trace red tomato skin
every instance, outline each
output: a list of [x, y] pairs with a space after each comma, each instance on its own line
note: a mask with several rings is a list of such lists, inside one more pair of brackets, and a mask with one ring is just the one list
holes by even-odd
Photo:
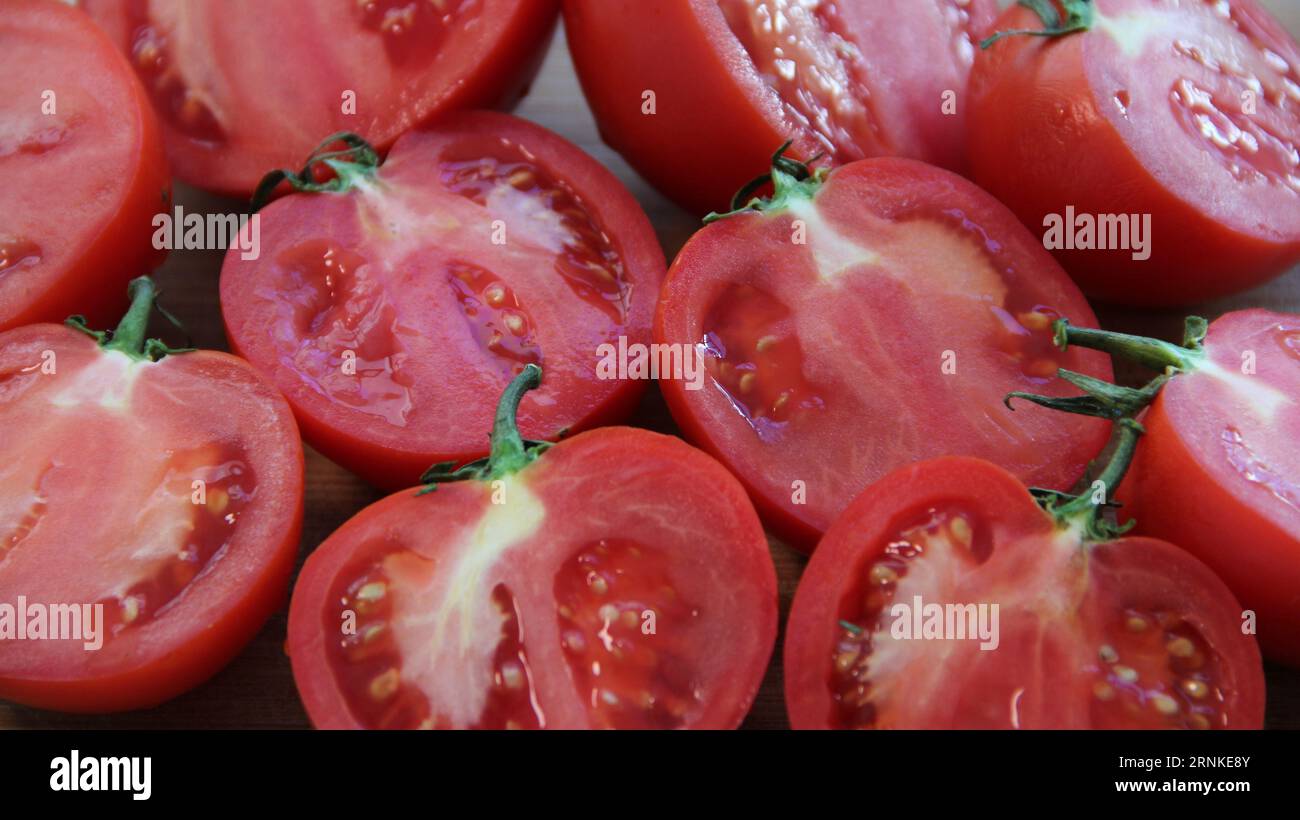
[[[6, 5], [5, 14], [19, 14], [41, 26], [67, 27], [82, 41], [88, 59], [102, 61], [104, 75], [115, 74], [128, 91], [132, 104], [115, 112], [134, 134], [134, 147], [129, 154], [129, 163], [115, 172], [117, 204], [100, 224], [82, 233], [75, 261], [59, 270], [47, 272], [41, 287], [15, 295], [6, 289], [0, 296], [0, 332], [38, 322], [60, 321], [77, 312], [86, 316], [92, 326], [108, 324], [120, 316], [126, 305], [126, 284], [133, 278], [156, 268], [166, 258], [166, 250], [153, 248], [153, 217], [171, 206], [171, 174], [164, 148], [160, 126], [144, 90], [124, 59], [83, 13], [59, 3], [51, 4], [33, 0], [18, 0]], [[70, 226], [64, 236], [76, 235]]]
[[[1241, 480], [1229, 481], [1194, 448], [1204, 440], [1203, 419], [1226, 426], [1233, 421], [1192, 381], [1204, 378], [1192, 373], [1176, 376], [1163, 390], [1141, 421], [1148, 430], [1139, 447], [1125, 492], [1129, 502], [1126, 509], [1137, 521], [1135, 532], [1177, 543], [1214, 569], [1246, 606], [1258, 614], [1258, 636], [1266, 658], [1290, 666], [1300, 666], [1300, 531], [1290, 524], [1283, 503]], [[1205, 345], [1213, 358], [1230, 367], [1240, 363], [1240, 340], [1245, 332], [1296, 318], [1258, 309], [1230, 313], [1212, 323]], [[1287, 362], [1266, 363], [1253, 378], [1266, 379], [1269, 371]], [[1288, 433], [1279, 427], [1270, 432], [1285, 441]]]
[[[265, 437], [266, 452], [279, 449], [287, 461], [276, 465], [276, 482], [289, 490], [278, 513], [282, 526], [271, 528], [266, 541], [258, 544], [260, 564], [243, 573], [193, 581], [222, 585], [226, 595], [219, 606], [177, 601], [176, 616], [186, 620], [178, 628], [189, 633], [178, 643], [161, 628], [161, 618], [144, 627], [152, 632], [130, 658], [130, 667], [109, 673], [101, 669], [91, 678], [47, 673], [0, 676], [0, 698], [37, 708], [88, 714], [151, 708], [205, 683], [233, 660], [261, 630], [271, 615], [284, 607], [300, 541], [304, 500], [304, 462], [301, 442], [289, 408], [281, 396], [242, 359], [220, 351], [197, 351], [168, 357], [169, 367], [198, 379], [228, 379], [242, 381], [241, 389], [251, 388], [272, 409], [258, 435]], [[61, 367], [82, 357], [100, 355], [92, 339], [63, 325], [34, 324], [0, 334], [0, 350], [54, 350]], [[3, 597], [10, 602], [19, 591], [7, 590]], [[101, 652], [108, 652], [112, 644], [107, 642]]]
[[[1012, 214], [962, 177], [925, 164], [903, 158], [878, 158], [851, 163], [834, 170], [827, 184], [861, 185], [866, 199], [886, 213], [897, 213], [928, 197], [959, 207], [983, 208], [984, 226], [1010, 246], [1026, 249], [1033, 263], [1055, 269], [1059, 287], [1054, 296], [1062, 303], [1069, 303], [1085, 317], [1093, 313], [1069, 278], [1033, 242], [1012, 241], [1013, 235], [1024, 233]], [[738, 467], [728, 445], [696, 407], [699, 393], [688, 390], [683, 380], [661, 379], [658, 384], [672, 415], [687, 439], [729, 466], [746, 487], [765, 524], [787, 544], [804, 553], [811, 553], [828, 527], [811, 520], [807, 505], [792, 506], [789, 490], [773, 494], [762, 486], [762, 479]], [[765, 218], [751, 213], [714, 222], [694, 234], [674, 260], [665, 278], [655, 318], [655, 342], [686, 342], [683, 329], [701, 308], [689, 305], [692, 292], [703, 287], [697, 283], [705, 266], [700, 260], [740, 253], [754, 241], [746, 220]], [[1107, 436], [1105, 424], [1076, 419], [1080, 426], [1074, 439], [1068, 443], [1070, 457], [1058, 449], [1054, 463], [1037, 465], [1043, 472], [1027, 477], [1031, 482], [1052, 487], [1067, 487], [1080, 477], [1089, 457], [1103, 446]], [[1091, 351], [1062, 365], [1107, 380], [1111, 378], [1110, 358]], [[1059, 388], [1050, 384], [1033, 388], [1037, 392]], [[1001, 401], [989, 412], [1004, 412]]]
[[[445, 461], [466, 462], [487, 454], [487, 437], [467, 431], [490, 428], [494, 408], [474, 392], [475, 387], [442, 375], [438, 388], [456, 396], [443, 403], [463, 413], [476, 412], [479, 416], [465, 424], [458, 442], [421, 440], [404, 432], [382, 434], [357, 414], [336, 413], [281, 365], [278, 349], [268, 345], [263, 316], [251, 308], [259, 280], [234, 249], [228, 251], [222, 274], [222, 313], [230, 349], [255, 364], [283, 391], [294, 411], [306, 441], [325, 455], [379, 488], [391, 491], [414, 485], [430, 465]], [[389, 157], [463, 139], [496, 138], [527, 147], [544, 167], [554, 163], [554, 173], [583, 196], [584, 206], [615, 240], [627, 272], [631, 303], [625, 323], [629, 343], [648, 343], [653, 307], [647, 295], [657, 292], [666, 263], [651, 224], [635, 199], [607, 169], [562, 137], [519, 117], [491, 111], [453, 112], [430, 125], [405, 134]], [[542, 441], [622, 421], [634, 411], [648, 385], [645, 379], [621, 379], [610, 382], [602, 398], [590, 406], [565, 409], [573, 418], [535, 409], [532, 399], [526, 398], [519, 414], [522, 436]], [[261, 210], [264, 221], [286, 220], [286, 234], [299, 234], [305, 206], [314, 196], [329, 197], [333, 194], [290, 194]], [[335, 236], [334, 214], [320, 221], [326, 236]], [[596, 354], [593, 349], [590, 374], [595, 374]], [[543, 392], [558, 381], [554, 374]], [[266, 255], [273, 255], [268, 234]]]
[[[404, 131], [454, 111], [481, 108], [513, 109], [527, 93], [544, 60], [558, 22], [559, 0], [483, 0], [482, 16], [505, 27], [491, 42], [490, 50], [478, 55], [472, 68], [464, 71], [443, 89], [379, 129], [368, 129], [335, 110], [335, 130], [358, 130], [384, 153]], [[161, 129], [176, 176], [188, 183], [220, 195], [247, 199], [265, 174], [277, 167], [297, 168], [325, 134], [300, 134], [298, 140], [274, 139], [234, 152], [226, 147], [191, 138], [164, 120]], [[129, 54], [133, 46], [127, 20], [129, 0], [82, 0], [82, 5], [121, 50]], [[268, 24], [293, 27], [293, 2], [277, 6], [260, 5], [232, 12], [255, 17], [253, 25], [267, 27], [266, 17], [273, 14], [291, 19]], [[481, 29], [443, 46], [470, 54], [486, 35]], [[294, 77], [294, 81], [312, 83], [311, 77]]]
[[[603, 140], [631, 162], [642, 176], [680, 205], [697, 214], [726, 210], [735, 191], [769, 168], [773, 150], [794, 137], [792, 156], [809, 159], [822, 149], [805, 134], [790, 134], [776, 97], [757, 76], [716, 3], [709, 0], [564, 0], [563, 8], [568, 45], [586, 98], [593, 111]], [[966, 164], [960, 147], [900, 146], [898, 153], [959, 170]], [[970, 9], [978, 30], [994, 17], [993, 2], [975, 0]], [[943, 125], [931, 124], [935, 133], [952, 128], [937, 96], [932, 109]], [[645, 91], [654, 91], [657, 109], [652, 117], [642, 112]], [[913, 112], [919, 122], [928, 119], [930, 110]]]
[[[743, 489], [720, 464], [677, 438], [636, 428], [602, 427], [558, 443], [518, 475], [544, 473], [560, 484], [568, 477], [608, 475], [610, 486], [617, 486], [632, 464], [640, 472], [666, 469], [695, 477], [697, 486], [709, 486], [708, 504], [715, 511], [726, 510], [716, 520], [731, 527], [728, 558], [738, 572], [737, 584], [749, 588], [762, 603], [753, 621], [737, 627], [741, 658], [698, 723], [688, 728], [735, 729], [748, 713], [770, 659], [777, 632], [777, 580], [762, 528]], [[355, 716], [323, 650], [328, 636], [321, 627], [323, 609], [328, 605], [335, 578], [365, 549], [367, 531], [383, 531], [398, 539], [407, 527], [420, 528], [431, 518], [459, 523], [474, 520], [489, 503], [490, 488], [474, 480], [440, 485], [434, 493], [416, 496], [419, 488], [404, 489], [365, 508], [327, 538], [307, 559], [296, 581], [290, 605], [287, 646], [300, 696], [314, 726], [319, 729], [366, 729]], [[585, 728], [585, 717], [570, 704], [557, 707], [554, 728]], [[587, 507], [559, 511], [559, 515], [584, 517]], [[525, 634], [540, 634], [546, 626], [524, 624]], [[569, 686], [568, 671], [551, 677]], [[751, 600], [739, 593], [736, 601]], [[550, 502], [543, 486], [543, 502]], [[556, 560], [541, 567], [544, 573]], [[539, 679], [547, 673], [534, 669]]]
[[[1103, 109], [1114, 102], [1100, 97], [1089, 80], [1090, 47], [1086, 35], [1057, 38], [1007, 37], [977, 55], [967, 95], [970, 115], [967, 137], [972, 179], [1012, 209], [1034, 235], [1044, 236], [1044, 218], [1051, 213], [1064, 217], [1066, 206], [1073, 206], [1076, 214], [1151, 214], [1150, 259], [1135, 262], [1130, 249], [1052, 251], [1091, 299], [1135, 307], [1176, 307], [1223, 297], [1265, 283], [1300, 260], [1300, 234], [1230, 226], [1208, 214], [1201, 203], [1179, 196], [1145, 165]], [[1005, 10], [994, 29], [1042, 28], [1036, 13], [1018, 5]], [[1290, 36], [1252, 0], [1233, 0], [1285, 42]]]
[[[995, 541], [1051, 532], [1054, 525], [1014, 476], [987, 461], [949, 456], [903, 467], [858, 496], [825, 535], [797, 588], [787, 625], [783, 657], [785, 700], [793, 729], [837, 729], [832, 722], [834, 703], [827, 680], [846, 578], [880, 550], [903, 514], [926, 506], [959, 500], [969, 509], [980, 511], [995, 521]], [[1210, 569], [1167, 542], [1141, 536], [1089, 546], [1091, 564], [1110, 580], [1150, 573], [1169, 588], [1217, 591], [1212, 600], [1181, 602], [1209, 605], [1207, 609], [1191, 606], [1183, 615], [1202, 629], [1219, 622], [1238, 623], [1239, 604]], [[1230, 709], [1237, 721], [1236, 728], [1262, 728], [1265, 708], [1263, 671], [1257, 642], [1247, 639], [1215, 646], [1226, 657], [1227, 689], [1233, 693]], [[1028, 726], [1042, 728], [1088, 728], [1087, 716], [1076, 711], [1052, 714], [1050, 708], [1037, 718], [1051, 717], [1051, 724]]]

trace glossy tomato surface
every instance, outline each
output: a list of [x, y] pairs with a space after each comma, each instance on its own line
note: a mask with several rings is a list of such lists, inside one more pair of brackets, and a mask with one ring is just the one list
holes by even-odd
[[170, 206], [170, 182], [159, 127], [143, 89], [120, 54], [85, 15], [60, 3], [17, 0], [0, 5], [0, 177], [0, 331], [38, 321], [60, 321], [76, 311], [106, 322], [126, 303], [122, 298], [128, 280], [160, 263], [163, 254], [152, 247], [152, 216]]
[[502, 113], [479, 112], [451, 115], [434, 128], [410, 132], [399, 141], [373, 179], [344, 194], [301, 194], [284, 197], [261, 211], [261, 256], [247, 261], [236, 248], [227, 254], [221, 277], [221, 302], [231, 346], [266, 373], [292, 404], [309, 443], [376, 485], [392, 488], [413, 485], [430, 463], [463, 461], [486, 454], [496, 395], [528, 362], [546, 367], [546, 385], [526, 397], [519, 420], [525, 437], [547, 439], [619, 419], [632, 409], [646, 381], [597, 379], [598, 347], [624, 336], [629, 343], [646, 343], [665, 260], [650, 225], [634, 199], [608, 171], [567, 141], [533, 124]]
[[176, 354], [151, 363], [101, 349], [90, 337], [61, 325], [32, 325], [0, 334], [0, 557], [0, 603], [17, 608], [22, 597], [29, 606], [100, 606], [101, 647], [88, 651], [81, 640], [0, 640], [0, 698], [40, 707], [83, 713], [151, 707], [203, 682], [235, 656], [284, 601], [297, 548], [302, 515], [303, 456], [292, 414], [280, 395], [245, 362], [227, 354], [208, 351]]
[[687, 436], [715, 455], [745, 482], [767, 522], [796, 545], [808, 550], [854, 496], [889, 471], [915, 460], [951, 454], [981, 456], [1003, 465], [1031, 484], [1063, 490], [1075, 482], [1107, 436], [1105, 423], [1034, 408], [1006, 409], [1002, 399], [1010, 390], [1069, 391], [1055, 377], [1058, 366], [1109, 379], [1110, 363], [1103, 354], [1054, 348], [1050, 325], [1056, 315], [1091, 315], [1090, 308], [1062, 270], [1002, 205], [957, 175], [908, 160], [876, 158], [842, 166], [811, 197], [791, 196], [784, 207], [729, 216], [699, 231], [679, 254], [666, 278], [655, 324], [655, 341], [696, 347], [708, 371], [703, 390], [684, 380], [660, 380], [669, 408]]
[[82, 0], [82, 4], [128, 57], [148, 89], [163, 124], [168, 150], [178, 176], [193, 185], [227, 194], [248, 196], [264, 174], [276, 167], [295, 167], [325, 135], [352, 130], [385, 149], [405, 130], [446, 111], [514, 103], [524, 94], [540, 63], [558, 16], [557, 0], [447, 0], [441, 3], [392, 0], [305, 2], [298, 0]]
[[1148, 433], [1138, 451], [1127, 493], [1140, 533], [1171, 540], [1206, 562], [1233, 590], [1243, 605], [1257, 612], [1260, 642], [1267, 657], [1300, 666], [1300, 472], [1300, 317], [1258, 310], [1230, 313], [1212, 323], [1204, 347], [1207, 359], [1168, 382], [1143, 421]]
[[701, 213], [722, 209], [737, 189], [766, 170], [773, 149], [792, 138], [797, 156], [807, 158], [823, 151], [838, 163], [879, 155], [908, 156], [958, 170], [964, 167], [965, 86], [978, 39], [994, 18], [994, 0], [874, 0], [870, 2], [770, 0], [564, 0], [568, 44], [586, 96], [605, 140], [655, 185], [680, 204]]
[[[1058, 250], [1058, 257], [1088, 294], [1107, 301], [1144, 306], [1178, 305], [1219, 297], [1260, 284], [1300, 259], [1300, 46], [1253, 0], [1096, 0], [1097, 20], [1090, 31], [1059, 38], [1007, 37], [981, 53], [971, 77], [969, 138], [973, 178], [1014, 210], [1034, 233], [1042, 234], [1046, 215], [1065, 216], [1069, 206], [1078, 214], [1150, 215], [1150, 259], [1134, 260], [1134, 250], [1112, 240], [1106, 250]], [[1042, 28], [1036, 15], [1017, 5], [998, 20], [997, 29]]]
[[[794, 728], [1261, 728], [1264, 714], [1264, 677], [1256, 638], [1242, 633], [1242, 609], [1226, 586], [1201, 562], [1167, 542], [1142, 537], [1084, 545], [1075, 529], [1058, 528], [1015, 477], [988, 462], [947, 457], [902, 468], [858, 497], [827, 533], [799, 583], [787, 628], [784, 663], [787, 707]], [[979, 631], [969, 612], [985, 606], [985, 638], [961, 637]], [[934, 630], [924, 624], [932, 615], [936, 606], [953, 628]]]
[[314, 725], [326, 728], [734, 728], [744, 718], [757, 690], [776, 639], [776, 575], [759, 521], [739, 484], [716, 462], [675, 438], [630, 428], [602, 428], [560, 443], [519, 472], [497, 481], [443, 484], [430, 494], [408, 489], [369, 506], [333, 534], [307, 560], [294, 591], [289, 618], [289, 650], [299, 691]]

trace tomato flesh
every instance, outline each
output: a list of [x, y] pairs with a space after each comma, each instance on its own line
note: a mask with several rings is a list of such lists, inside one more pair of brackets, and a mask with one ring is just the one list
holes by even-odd
[[[786, 651], [787, 702], [795, 728], [1259, 728], [1263, 719], [1263, 673], [1255, 637], [1241, 633], [1241, 609], [1230, 592], [1202, 563], [1166, 542], [1134, 537], [1101, 544], [1082, 544], [1076, 530], [1058, 528], [1014, 478], [993, 465], [968, 459], [939, 459], [899, 470], [856, 499], [817, 550], [795, 596]], [[979, 627], [971, 616], [981, 607], [997, 607], [997, 617], [980, 615]]]
[[[101, 648], [87, 652], [79, 640], [0, 641], [0, 696], [33, 705], [73, 711], [109, 711], [150, 706], [195, 686], [223, 666], [250, 640], [284, 596], [296, 551], [302, 504], [302, 452], [289, 408], [245, 363], [225, 354], [206, 352], [175, 354], [155, 363], [134, 361], [121, 353], [101, 351], [90, 338], [61, 326], [33, 325], [0, 336], [0, 444], [7, 456], [0, 468], [0, 598], [12, 606], [20, 595], [32, 604], [102, 607]], [[88, 508], [84, 500], [99, 496], [104, 503]]]
[[870, 3], [829, 0], [693, 0], [659, 5], [630, 0], [565, 0], [564, 11], [570, 51], [603, 138], [673, 200], [701, 214], [722, 209], [737, 189], [764, 171], [773, 150], [787, 140], [794, 142], [794, 155], [804, 159], [823, 152], [835, 165], [873, 156], [906, 156], [960, 171], [965, 165], [963, 139], [965, 112], [962, 98], [978, 41], [997, 11], [993, 0], [874, 0]]
[[61, 4], [16, 0], [0, 8], [0, 172], [6, 181], [0, 192], [0, 331], [39, 321], [58, 321], [79, 312], [100, 323], [116, 320], [128, 280], [158, 265], [165, 252], [152, 246], [153, 216], [169, 206], [170, 179], [159, 128], [143, 89], [113, 45], [82, 14]]
[[[775, 636], [775, 575], [760, 526], [739, 485], [718, 464], [674, 439], [627, 428], [603, 428], [567, 440], [497, 487], [475, 483], [443, 485], [428, 495], [407, 490], [369, 507], [324, 543], [305, 566], [291, 604], [289, 647], [299, 691], [316, 726], [390, 728], [732, 728], [743, 718], [758, 686]], [[705, 500], [692, 493], [699, 480], [718, 491]], [[639, 466], [635, 476], [623, 472], [631, 459]]]
[[[557, 0], [452, 0], [433, 2], [418, 0], [334, 0], [305, 6], [295, 0], [226, 0], [220, 3], [179, 3], [150, 0], [83, 0], [82, 5], [129, 59], [159, 114], [177, 176], [192, 184], [231, 195], [249, 196], [263, 175], [276, 167], [296, 167], [324, 136], [341, 131], [357, 132], [384, 151], [410, 127], [450, 111], [518, 102], [538, 68], [557, 18]], [[267, 85], [268, 75], [282, 81]]]
[[[1131, 239], [1063, 245], [1053, 251], [1089, 295], [1130, 306], [1166, 306], [1196, 303], [1242, 291], [1284, 271], [1300, 259], [1300, 45], [1254, 0], [1098, 0], [1092, 29], [1060, 38], [1008, 37], [980, 53], [971, 76], [969, 144], [973, 178], [1008, 205], [1033, 232], [1043, 232], [1047, 217], [1074, 214], [1137, 216], [1151, 221], [1144, 249]], [[1035, 13], [1019, 6], [1006, 11], [997, 29], [1041, 28]]]
[[546, 368], [547, 384], [527, 397], [521, 412], [521, 429], [531, 438], [552, 438], [616, 419], [632, 409], [645, 381], [597, 379], [597, 348], [605, 342], [648, 342], [654, 294], [663, 276], [663, 254], [642, 211], [615, 179], [577, 149], [535, 125], [501, 114], [481, 112], [442, 119], [436, 129], [412, 132], [401, 139], [372, 179], [344, 194], [305, 194], [286, 197], [263, 210], [263, 258], [249, 261], [229, 252], [222, 273], [223, 312], [231, 345], [272, 377], [296, 410], [308, 440], [322, 452], [381, 487], [409, 486], [432, 462], [469, 460], [484, 453], [494, 408], [484, 397], [496, 394], [529, 363]]
[[1134, 463], [1130, 487], [1131, 507], [1140, 533], [1175, 541], [1215, 569], [1246, 607], [1257, 613], [1260, 642], [1268, 658], [1291, 665], [1300, 664], [1300, 642], [1291, 626], [1300, 613], [1294, 593], [1300, 573], [1300, 428], [1300, 318], [1258, 309], [1229, 313], [1212, 323], [1205, 344], [1206, 360], [1170, 380], [1143, 421], [1149, 431]]
[[706, 389], [694, 390], [683, 380], [661, 380], [661, 389], [684, 432], [730, 466], [746, 483], [770, 525], [796, 545], [809, 549], [851, 497], [901, 463], [951, 453], [973, 454], [1002, 463], [1034, 485], [1068, 488], [1106, 437], [1104, 423], [1024, 407], [1010, 414], [1002, 403], [1009, 391], [1055, 392], [1067, 389], [1053, 379], [1060, 366], [1108, 379], [1110, 366], [1103, 355], [1055, 349], [1050, 328], [1055, 317], [1092, 314], [1086, 303], [1046, 253], [996, 202], [954, 175], [905, 160], [867, 160], [838, 168], [814, 196], [765, 213], [741, 213], [705, 227], [680, 252], [665, 283], [655, 325], [655, 341], [697, 349], [706, 367]]

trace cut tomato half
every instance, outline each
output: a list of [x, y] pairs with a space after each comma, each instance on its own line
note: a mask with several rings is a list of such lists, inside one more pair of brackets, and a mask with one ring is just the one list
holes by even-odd
[[492, 423], [493, 397], [530, 362], [548, 368], [547, 385], [526, 399], [520, 426], [532, 438], [551, 438], [618, 420], [633, 409], [646, 381], [602, 379], [596, 374], [601, 344], [646, 344], [665, 261], [650, 224], [633, 198], [609, 172], [568, 142], [542, 128], [506, 114], [476, 112], [452, 115], [433, 127], [403, 135], [384, 163], [341, 165], [345, 190], [289, 195], [262, 209], [260, 258], [247, 260], [237, 249], [228, 252], [221, 276], [222, 309], [231, 346], [261, 369], [286, 394], [311, 445], [376, 485], [391, 488], [413, 485], [431, 462], [470, 460], [487, 452], [483, 431]]
[[347, 522], [311, 555], [298, 578], [289, 615], [289, 650], [299, 691], [313, 723], [320, 728], [735, 728], [748, 711], [768, 663], [776, 633], [776, 579], [762, 528], [741, 486], [718, 463], [675, 438], [631, 428], [596, 429], [550, 447], [520, 440], [512, 414], [524, 390], [536, 385], [541, 370], [529, 364], [502, 398], [490, 459], [456, 470], [444, 464], [432, 471], [436, 490], [411, 488], [375, 503]]
[[512, 104], [523, 95], [540, 65], [558, 17], [558, 0], [376, 0], [303, 3], [299, 0], [222, 0], [218, 2], [174, 2], [170, 0], [82, 0], [82, 4], [129, 58], [159, 113], [176, 175], [190, 184], [229, 195], [248, 196], [269, 168], [296, 165], [324, 135], [340, 131], [360, 132], [383, 150], [407, 129], [447, 111]]
[[75, 713], [147, 708], [198, 685], [230, 661], [283, 603], [298, 546], [303, 504], [303, 454], [294, 419], [284, 399], [243, 360], [215, 351], [171, 352], [143, 336], [154, 290], [147, 278], [132, 282], [133, 308], [113, 335], [95, 337], [63, 325], [30, 325], [0, 335], [0, 546], [0, 698]]
[[569, 49], [603, 138], [651, 182], [678, 203], [701, 214], [722, 207], [735, 190], [764, 170], [773, 147], [790, 138], [800, 156], [825, 153], [836, 164], [874, 156], [907, 156], [961, 171], [964, 166], [965, 86], [978, 40], [997, 12], [994, 0], [871, 0], [867, 2], [820, 2], [816, 0], [565, 0], [564, 13]]
[[0, 331], [40, 321], [60, 321], [78, 311], [100, 324], [119, 315], [128, 281], [160, 263], [165, 252], [153, 247], [153, 217], [170, 206], [170, 180], [159, 127], [144, 90], [107, 38], [81, 13], [60, 3], [17, 0], [0, 5], [0, 175], [4, 180], [0, 192]]
[[901, 468], [859, 496], [829, 530], [811, 560], [797, 590], [787, 628], [784, 663], [787, 706], [793, 728], [1110, 728], [1262, 728], [1264, 713], [1263, 669], [1255, 636], [1242, 633], [1242, 609], [1226, 586], [1204, 564], [1170, 543], [1145, 537], [1092, 542], [1077, 527], [1052, 519], [1015, 477], [991, 463], [965, 458], [943, 458]]
[[705, 227], [687, 243], [669, 270], [656, 316], [655, 341], [697, 350], [706, 368], [704, 390], [684, 380], [660, 380], [669, 407], [686, 435], [727, 464], [745, 483], [770, 526], [797, 546], [809, 550], [854, 495], [903, 463], [948, 454], [974, 455], [997, 462], [1032, 484], [1065, 490], [1076, 481], [1106, 436], [1104, 423], [1027, 408], [1011, 414], [1002, 399], [1011, 390], [1064, 388], [1051, 384], [1058, 368], [1109, 378], [1108, 359], [1087, 351], [1061, 352], [1053, 344], [1051, 325], [1056, 316], [1092, 312], [1066, 275], [1005, 208], [971, 184], [950, 173], [909, 160], [879, 159], [851, 163], [825, 175], [778, 156], [776, 194]]

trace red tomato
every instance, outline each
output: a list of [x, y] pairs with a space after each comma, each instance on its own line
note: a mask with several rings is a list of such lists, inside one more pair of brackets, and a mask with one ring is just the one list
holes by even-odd
[[540, 65], [556, 21], [558, 0], [376, 0], [303, 3], [299, 0], [82, 0], [82, 4], [129, 57], [148, 90], [163, 122], [169, 154], [181, 179], [210, 190], [246, 197], [269, 169], [298, 163], [324, 135], [344, 130], [360, 133], [385, 150], [404, 130], [450, 110], [510, 104], [522, 97]]
[[0, 331], [38, 321], [59, 321], [80, 309], [96, 321], [107, 321], [123, 304], [121, 296], [129, 280], [160, 262], [164, 253], [152, 248], [152, 218], [170, 204], [170, 181], [158, 125], [144, 91], [123, 58], [83, 14], [64, 5], [36, 0], [13, 0], [0, 5], [0, 178], [0, 215]]
[[[1047, 515], [1015, 477], [992, 464], [972, 459], [944, 458], [902, 468], [859, 496], [829, 530], [811, 560], [797, 590], [787, 628], [784, 664], [787, 708], [794, 728], [1262, 728], [1265, 681], [1255, 637], [1241, 634], [1242, 611], [1229, 590], [1204, 564], [1167, 542], [1142, 537], [1095, 543], [1081, 538], [1079, 529]], [[984, 605], [996, 646], [946, 630], [940, 641], [926, 624], [938, 606], [945, 615], [969, 604], [959, 620], [971, 636], [970, 611]]]
[[963, 166], [964, 91], [977, 40], [995, 16], [994, 0], [873, 0], [866, 2], [780, 0], [564, 0], [564, 15], [568, 44], [585, 93], [605, 140], [655, 185], [680, 204], [701, 213], [723, 206], [737, 189], [764, 170], [773, 147], [790, 138], [801, 157], [824, 151], [839, 163], [878, 155], [902, 155], [960, 170]]
[[512, 417], [523, 391], [537, 385], [541, 370], [530, 364], [501, 398], [490, 461], [452, 475], [442, 472], [436, 492], [402, 491], [366, 508], [327, 539], [307, 560], [294, 590], [289, 617], [289, 650], [300, 695], [315, 726], [322, 728], [735, 728], [749, 709], [773, 648], [777, 613], [775, 572], [759, 521], [739, 484], [720, 465], [677, 439], [633, 428], [605, 428], [582, 434], [547, 449], [521, 442]]
[[[981, 53], [971, 77], [969, 146], [974, 179], [1013, 209], [1033, 232], [1042, 232], [1048, 215], [1127, 215], [1150, 216], [1149, 259], [1137, 261], [1119, 234], [1101, 250], [1059, 250], [1058, 257], [1087, 293], [1100, 299], [1132, 305], [1161, 306], [1191, 303], [1240, 291], [1265, 281], [1300, 259], [1300, 46], [1253, 0], [1097, 0], [1091, 30], [1055, 38], [1008, 36]], [[1043, 28], [1034, 12], [1015, 6], [998, 21], [997, 29]]]
[[[281, 396], [244, 361], [224, 353], [169, 351], [143, 335], [154, 292], [147, 278], [132, 282], [133, 307], [110, 340], [100, 341], [64, 325], [32, 325], [0, 334], [0, 532], [0, 658], [0, 697], [39, 707], [83, 713], [149, 707], [198, 685], [231, 660], [284, 600], [298, 544], [303, 502], [303, 452], [291, 413]], [[25, 610], [76, 607], [98, 635], [101, 646], [89, 651], [67, 619], [60, 639], [35, 639], [35, 616], [23, 617]]]
[[[1177, 368], [1178, 373], [1163, 387], [1143, 421], [1149, 432], [1138, 452], [1128, 493], [1140, 533], [1170, 540], [1197, 556], [1216, 571], [1246, 607], [1258, 613], [1259, 640], [1268, 657], [1294, 666], [1300, 663], [1300, 477], [1300, 317], [1257, 310], [1229, 313], [1211, 324], [1203, 344], [1189, 351], [1154, 342], [1144, 346], [1159, 351], [1152, 366]], [[1095, 333], [1070, 327], [1070, 342], [1077, 344], [1076, 335]]]
[[1059, 366], [1107, 379], [1111, 371], [1106, 356], [1062, 354], [1052, 343], [1052, 317], [1090, 309], [1066, 275], [1005, 208], [974, 186], [953, 174], [908, 160], [876, 159], [853, 163], [831, 172], [825, 183], [788, 177], [764, 212], [740, 212], [701, 229], [682, 249], [665, 281], [655, 325], [655, 341], [697, 348], [707, 364], [706, 390], [683, 380], [660, 380], [669, 407], [686, 435], [724, 462], [744, 482], [769, 525], [801, 548], [810, 548], [850, 500], [879, 477], [910, 461], [948, 454], [979, 456], [1000, 463], [1031, 484], [1068, 489], [1106, 438], [1105, 423], [1027, 408], [1013, 415], [1002, 406], [1005, 393], [1025, 387], [1064, 389], [1052, 380]]
[[527, 401], [521, 425], [532, 438], [551, 438], [619, 419], [632, 410], [646, 382], [597, 379], [597, 347], [625, 335], [631, 343], [646, 343], [665, 260], [650, 224], [633, 198], [609, 172], [565, 140], [534, 124], [503, 114], [479, 112], [452, 115], [430, 130], [412, 131], [399, 140], [382, 167], [350, 165], [347, 193], [296, 194], [280, 199], [262, 211], [261, 256], [247, 261], [236, 248], [228, 252], [221, 277], [221, 300], [230, 344], [270, 377], [292, 404], [309, 443], [379, 487], [412, 486], [430, 462], [468, 460], [487, 452], [482, 430], [491, 423], [494, 395], [529, 362], [547, 367], [548, 384]]

